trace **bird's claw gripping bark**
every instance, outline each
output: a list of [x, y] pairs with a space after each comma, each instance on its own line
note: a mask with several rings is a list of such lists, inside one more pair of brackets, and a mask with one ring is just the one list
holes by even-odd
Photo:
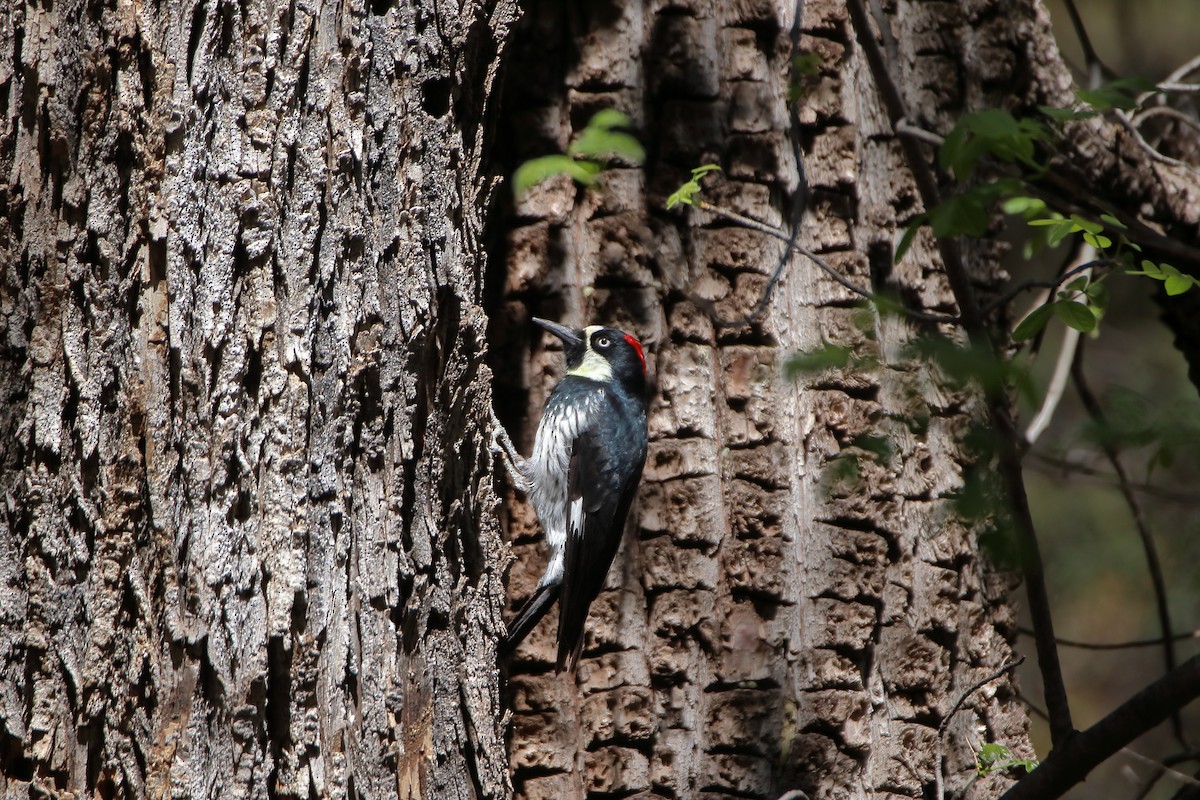
[[518, 490], [522, 492], [527, 492], [529, 488], [529, 481], [524, 472], [525, 460], [517, 451], [507, 431], [492, 410], [491, 419], [490, 452], [494, 455], [499, 456], [504, 467]]

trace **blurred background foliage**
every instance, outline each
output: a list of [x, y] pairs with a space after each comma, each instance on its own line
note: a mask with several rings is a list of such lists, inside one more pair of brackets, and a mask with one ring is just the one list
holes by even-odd
[[[1058, 637], [1104, 644], [1158, 638], [1161, 632], [1143, 546], [1110, 464], [1098, 444], [1098, 435], [1113, 436], [1137, 494], [1161, 559], [1175, 633], [1200, 629], [1200, 400], [1153, 297], [1164, 290], [1162, 283], [1114, 274], [1108, 281], [1113, 300], [1098, 337], [1083, 336], [1085, 375], [1111, 423], [1109, 432], [1097, 431], [1074, 388], [1069, 385], [1052, 423], [1026, 457], [1026, 482], [1045, 560]], [[1077, 5], [1099, 59], [1119, 77], [1136, 75], [1159, 81], [1200, 52], [1200, 2], [1196, 0], [1078, 0]], [[1091, 725], [1165, 671], [1162, 646], [1096, 651], [1065, 646], [1060, 648], [1075, 724], [1080, 729]], [[1200, 790], [1168, 775], [1142, 795], [1156, 767], [1123, 752], [1100, 768], [1068, 798], [1172, 798], [1182, 789], [1200, 794]], [[1183, 712], [1184, 742], [1179, 741], [1168, 722], [1127, 748], [1160, 761], [1200, 749], [1200, 709], [1194, 704]], [[1083, 51], [1063, 2], [1048, 1], [1058, 41], [1080, 84], [1085, 85]], [[1016, 279], [1052, 274], [1066, 255], [1061, 249], [1025, 263], [1016, 247], [1009, 268]], [[1034, 371], [1038, 386], [1045, 387], [1053, 369], [1063, 327], [1049, 331]], [[1019, 679], [1024, 697], [1040, 707], [1041, 686], [1034, 658], [1029, 658]], [[1035, 714], [1034, 738], [1040, 757], [1049, 752], [1049, 729]], [[1200, 652], [1200, 638], [1176, 643], [1179, 662]], [[1182, 759], [1174, 768], [1195, 776], [1199, 761]], [[1032, 639], [1023, 636], [1022, 650], [1033, 653]], [[1037, 409], [1025, 406], [1021, 419], [1029, 420]]]

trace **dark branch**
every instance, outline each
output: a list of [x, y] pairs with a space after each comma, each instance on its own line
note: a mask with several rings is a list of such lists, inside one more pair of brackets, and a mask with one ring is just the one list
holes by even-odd
[[[1169, 637], [1160, 637], [1122, 642], [1106, 643], [1087, 642], [1076, 640], [1060, 638], [1056, 640], [1059, 645], [1076, 648], [1097, 651], [1111, 651], [1163, 645], [1168, 639], [1173, 642], [1183, 641], [1189, 639], [1200, 638], [1200, 629], [1187, 632], [1175, 634]], [[1018, 627], [1018, 632], [1024, 635], [1032, 636], [1034, 632], [1024, 627]]]
[[[764, 233], [788, 244], [790, 249], [806, 257], [834, 280], [848, 290], [873, 302], [877, 302], [877, 296], [870, 291], [855, 284], [840, 273], [814, 252], [797, 243], [794, 238], [787, 233], [771, 225], [704, 201], [699, 201], [698, 207], [751, 229]], [[770, 295], [780, 276], [782, 264], [775, 271], [764, 290], [763, 295], [753, 312], [745, 317], [744, 322], [730, 321], [729, 326], [756, 321], [764, 311]], [[958, 324], [958, 317], [918, 311], [901, 306], [900, 310], [905, 314], [919, 320], [938, 323]]]
[[[1117, 479], [1112, 474], [1088, 465], [1055, 457], [1038, 452], [1031, 452], [1032, 457], [1049, 469], [1042, 469], [1043, 473], [1061, 475], [1065, 473], [1073, 473], [1097, 479], [1101, 483], [1117, 486]], [[1128, 482], [1129, 487], [1139, 492], [1188, 506], [1200, 506], [1200, 498], [1194, 493], [1183, 492], [1138, 482]]]
[[1167, 675], [1151, 684], [1091, 727], [1056, 745], [1050, 755], [1040, 766], [1009, 789], [999, 800], [1054, 800], [1085, 778], [1092, 769], [1119, 751], [1123, 747], [1166, 719], [1176, 710], [1200, 697], [1200, 656], [1193, 656]]
[[944, 750], [944, 738], [946, 730], [954, 717], [961, 709], [968, 698], [981, 688], [1009, 672], [1024, 663], [1025, 659], [1022, 655], [1020, 658], [1008, 662], [994, 672], [974, 684], [961, 694], [949, 713], [941, 722], [938, 727], [938, 737], [935, 770], [935, 791], [937, 800], [943, 800], [944, 796], [943, 776]]
[[1092, 44], [1081, 16], [1078, 11], [1074, 0], [1066, 0], [1065, 4], [1077, 37], [1084, 55], [1090, 88], [1097, 88], [1104, 74], [1114, 74], [1100, 60]]
[[[1115, 447], [1102, 437], [1100, 445], [1118, 479], [1121, 492], [1129, 509], [1142, 544], [1155, 597], [1157, 614], [1163, 639], [1164, 669], [1169, 674], [1176, 666], [1176, 655], [1172, 637], [1172, 627], [1165, 583], [1156, 546], [1138, 498], [1131, 486], [1129, 477]], [[1090, 387], [1083, 370], [1084, 343], [1080, 342], [1072, 367], [1072, 377], [1084, 408], [1094, 423], [1102, 427], [1106, 426], [1106, 417], [1100, 404]], [[1182, 719], [1177, 709], [1172, 715], [1172, 729], [1177, 740], [1186, 748], [1190, 746], [1184, 735]]]

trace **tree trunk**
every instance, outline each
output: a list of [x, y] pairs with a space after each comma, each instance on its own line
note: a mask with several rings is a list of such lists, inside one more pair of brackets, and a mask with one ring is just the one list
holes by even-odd
[[[761, 322], [721, 326], [755, 308], [784, 245], [700, 211], [664, 212], [663, 200], [702, 162], [720, 163], [707, 198], [784, 228], [804, 214], [799, 239], [857, 284], [899, 292], [910, 305], [948, 312], [953, 302], [927, 235], [894, 267], [894, 241], [921, 204], [841, 3], [697, 0], [666, 3], [530, 1], [513, 45], [514, 3], [308, 3], [8, 3], [0, 33], [0, 187], [6, 212], [0, 222], [0, 469], [0, 795], [507, 798], [511, 773], [520, 798], [614, 795], [775, 797], [797, 787], [813, 798], [931, 794], [941, 722], [965, 698], [944, 737], [947, 788], [991, 798], [1007, 777], [974, 778], [971, 748], [993, 741], [1029, 757], [1025, 717], [1007, 677], [967, 692], [1012, 657], [1011, 576], [989, 569], [948, 498], [963, 482], [965, 433], [983, 417], [978, 397], [905, 354], [920, 325], [853, 309], [856, 298], [802, 259], [789, 264]], [[501, 409], [526, 442], [560, 363], [527, 324], [531, 312], [577, 324], [599, 320], [627, 328], [647, 342], [656, 379], [650, 459], [628, 538], [593, 613], [578, 675], [554, 674], [550, 620], [519, 650], [504, 688], [495, 664], [507, 559], [500, 522], [513, 543], [512, 596], [527, 595], [542, 568], [540, 534], [524, 502], [498, 503], [484, 429], [494, 366]], [[1060, 101], [1067, 88], [1038, 3], [899, 3], [892, 10], [898, 80], [916, 125], [943, 133], [964, 110]], [[510, 230], [484, 229], [495, 183], [488, 152], [495, 141], [510, 162], [562, 148], [595, 110], [613, 105], [633, 115], [650, 155], [645, 169], [611, 169], [586, 193], [560, 179], [516, 206]], [[858, 365], [793, 382], [783, 376], [788, 355], [825, 342], [851, 347]], [[999, 282], [995, 245], [968, 248], [978, 287]], [[790, 69], [792, 32], [820, 64], [811, 78]], [[495, 84], [501, 63], [508, 67], [506, 111], [497, 113]], [[1078, 153], [1103, 161], [1098, 140], [1079, 133]], [[1131, 179], [1114, 183], [1145, 200], [1160, 190]]]
[[0, 382], [4, 508], [0, 518], [0, 795], [108, 797], [505, 797], [509, 784], [494, 646], [500, 624], [502, 552], [483, 426], [490, 394], [484, 351], [482, 218], [493, 182], [483, 169], [493, 88], [514, 4], [387, 3], [26, 3], [10, 0], [0, 31], [0, 168], [3, 337]]
[[[720, 326], [754, 309], [784, 244], [701, 211], [665, 212], [664, 200], [700, 163], [717, 162], [724, 172], [706, 180], [710, 201], [784, 228], [806, 206], [799, 239], [858, 285], [898, 292], [913, 306], [947, 313], [955, 308], [932, 241], [923, 234], [903, 262], [892, 267], [894, 243], [921, 203], [840, 2], [807, 2], [798, 22], [790, 5], [763, 2], [648, 4], [622, 0], [577, 7], [546, 0], [532, 3], [514, 36], [504, 109], [512, 162], [562, 148], [595, 110], [612, 105], [633, 117], [649, 153], [646, 170], [612, 169], [587, 192], [559, 178], [517, 203], [492, 341], [499, 400], [529, 448], [538, 412], [562, 364], [528, 320], [530, 313], [581, 325], [597, 322], [625, 327], [648, 344], [657, 384], [650, 422], [652, 445], [631, 532], [590, 618], [583, 659], [576, 678], [552, 672], [554, 622], [545, 622], [518, 652], [509, 685], [514, 720], [510, 754], [518, 798], [579, 798], [594, 792], [681, 798], [724, 796], [775, 798], [791, 788], [822, 797], [932, 796], [939, 726], [967, 694], [944, 739], [947, 787], [971, 797], [994, 797], [1008, 777], [975, 778], [972, 749], [993, 741], [1029, 758], [1025, 715], [1007, 676], [967, 693], [1012, 658], [1016, 623], [1005, 599], [1013, 581], [981, 560], [974, 530], [956, 517], [950, 496], [963, 484], [964, 434], [985, 416], [976, 392], [949, 386], [904, 351], [925, 326], [856, 310], [857, 298], [800, 258], [788, 265], [761, 324]], [[901, 4], [894, 22], [903, 69], [897, 76], [918, 125], [944, 132], [962, 111], [1033, 91], [999, 78], [1020, 71], [1030, 29], [1049, 42], [1048, 22], [1024, 5], [1002, 15], [981, 13], [986, 4]], [[517, 602], [530, 593], [545, 561], [540, 536], [526, 504], [513, 501], [508, 528], [518, 560], [510, 579]], [[849, 368], [794, 382], [783, 377], [787, 356], [827, 342], [844, 345], [877, 367]], [[819, 56], [819, 75], [797, 80], [802, 96], [792, 116], [787, 103], [791, 36], [798, 24], [799, 51]], [[980, 245], [969, 250], [975, 280], [984, 287], [1000, 281], [997, 247]]]

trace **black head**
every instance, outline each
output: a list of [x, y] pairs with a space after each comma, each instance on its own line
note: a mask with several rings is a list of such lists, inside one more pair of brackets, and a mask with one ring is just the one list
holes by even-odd
[[617, 382], [630, 391], [639, 394], [645, 390], [646, 365], [642, 346], [634, 337], [618, 329], [596, 326], [573, 330], [552, 322], [535, 317], [532, 321], [563, 341], [568, 375], [575, 375], [603, 382]]

